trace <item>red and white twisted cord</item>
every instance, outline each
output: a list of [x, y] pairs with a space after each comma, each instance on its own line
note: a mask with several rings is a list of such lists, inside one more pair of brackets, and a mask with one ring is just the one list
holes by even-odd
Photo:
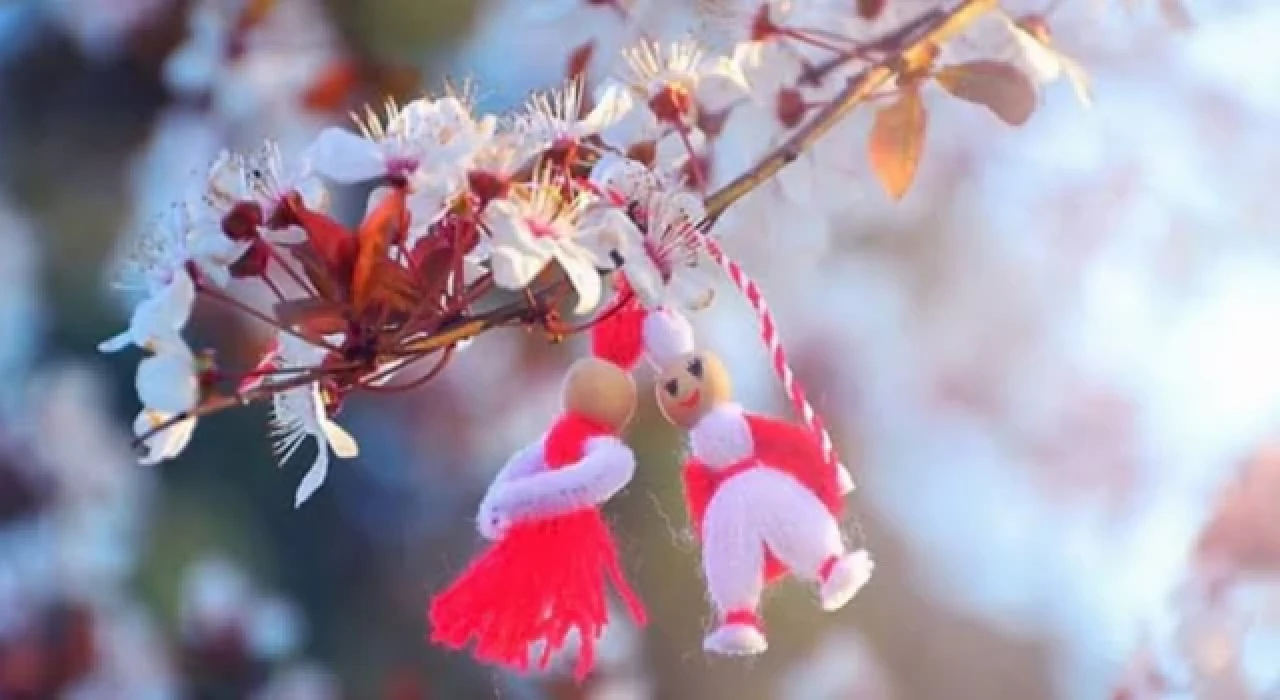
[[708, 235], [702, 238], [709, 256], [725, 270], [734, 286], [745, 298], [755, 314], [760, 324], [760, 337], [768, 349], [775, 374], [781, 382], [794, 409], [805, 425], [819, 440], [827, 463], [836, 470], [841, 483], [841, 492], [847, 492], [853, 490], [853, 482], [846, 467], [838, 459], [833, 441], [821, 418], [808, 400], [805, 392], [790, 366], [772, 314], [762, 292], [753, 279], [748, 276], [738, 263], [730, 258], [715, 239]]

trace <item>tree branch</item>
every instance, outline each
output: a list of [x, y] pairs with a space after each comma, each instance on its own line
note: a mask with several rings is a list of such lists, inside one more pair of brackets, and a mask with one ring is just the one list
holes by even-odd
[[[772, 177], [810, 148], [856, 107], [867, 100], [875, 91], [899, 76], [906, 67], [917, 64], [924, 55], [935, 47], [958, 34], [979, 17], [998, 7], [998, 0], [965, 0], [951, 10], [940, 14], [936, 20], [918, 30], [908, 44], [882, 61], [862, 72], [831, 102], [773, 152], [748, 171], [709, 196], [706, 202], [706, 219], [712, 223], [730, 206]], [[429, 353], [472, 338], [486, 331], [516, 320], [526, 319], [533, 309], [521, 303], [515, 303], [484, 315], [460, 321], [442, 328], [440, 332], [405, 346], [405, 354]]]
[[[853, 78], [831, 103], [826, 105], [782, 144], [753, 167], [708, 197], [703, 228], [708, 229], [732, 205], [763, 184], [813, 146], [857, 106], [865, 102], [879, 89], [922, 61], [936, 46], [959, 33], [980, 16], [997, 8], [999, 0], [964, 0], [952, 10], [941, 13], [930, 23], [928, 14], [921, 19], [924, 28], [906, 33], [906, 45]], [[417, 356], [424, 357], [474, 338], [487, 331], [516, 322], [531, 323], [540, 319], [543, 311], [522, 298], [484, 313], [453, 319], [425, 338], [405, 343], [386, 359]], [[280, 391], [307, 385], [335, 371], [316, 369], [291, 379], [267, 384], [249, 391], [211, 397], [192, 410], [176, 416], [134, 441], [135, 449], [155, 435], [186, 419], [200, 417], [267, 398]], [[547, 287], [532, 293], [532, 298], [539, 304], [564, 281], [562, 276]]]
[[936, 22], [921, 32], [903, 48], [857, 75], [833, 101], [824, 107], [782, 144], [752, 168], [709, 196], [706, 202], [705, 230], [719, 218], [730, 206], [767, 181], [813, 146], [858, 105], [864, 102], [880, 88], [899, 77], [904, 69], [917, 64], [933, 48], [958, 34], [979, 17], [997, 7], [999, 0], [965, 0], [952, 10], [940, 16]]

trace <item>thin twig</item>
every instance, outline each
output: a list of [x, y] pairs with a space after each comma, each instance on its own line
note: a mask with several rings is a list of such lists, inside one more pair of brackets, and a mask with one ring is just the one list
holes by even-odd
[[267, 325], [276, 330], [290, 334], [310, 344], [323, 348], [332, 352], [340, 352], [338, 348], [322, 338], [312, 338], [284, 325], [262, 312], [220, 291], [208, 286], [202, 286], [197, 290], [207, 298], [216, 300], [233, 308]]
[[134, 439], [132, 445], [135, 450], [141, 448], [147, 441], [177, 424], [189, 420], [199, 418], [268, 398], [276, 393], [310, 384], [329, 374], [349, 370], [351, 367], [320, 368], [316, 367], [298, 377], [260, 386], [251, 390], [210, 397], [192, 409], [178, 413]]
[[268, 252], [270, 257], [276, 264], [301, 290], [310, 295], [317, 295], [318, 291], [314, 289], [314, 285], [308, 280], [304, 280], [301, 274], [296, 271], [282, 253], [274, 245], [264, 241], [266, 243]]
[[831, 103], [812, 117], [810, 121], [755, 166], [730, 182], [707, 198], [703, 231], [708, 229], [733, 204], [764, 183], [812, 147], [851, 111], [870, 97], [877, 90], [899, 76], [903, 68], [914, 64], [926, 52], [959, 33], [980, 16], [996, 8], [999, 0], [967, 0], [942, 16], [927, 29], [922, 31], [903, 48], [856, 76]]

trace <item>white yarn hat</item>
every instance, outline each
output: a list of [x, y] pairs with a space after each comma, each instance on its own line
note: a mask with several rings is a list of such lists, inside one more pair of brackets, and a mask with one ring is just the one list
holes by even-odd
[[646, 313], [643, 325], [643, 338], [646, 355], [655, 366], [662, 368], [681, 356], [694, 352], [696, 348], [693, 329], [686, 317], [677, 310], [666, 306]]

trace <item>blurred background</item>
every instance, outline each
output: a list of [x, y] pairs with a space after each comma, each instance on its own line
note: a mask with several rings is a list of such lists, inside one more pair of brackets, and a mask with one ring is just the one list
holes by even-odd
[[[1183, 661], [1172, 690], [1211, 641], [1244, 680], [1221, 698], [1280, 697], [1268, 565], [1280, 563], [1273, 538], [1247, 572], [1261, 585], [1229, 635], [1218, 617], [1189, 631], [1176, 594], [1203, 574], [1193, 563], [1210, 525], [1229, 519], [1228, 545], [1277, 530], [1280, 460], [1270, 448], [1280, 420], [1280, 139], [1280, 6], [1268, 0], [1186, 3], [1191, 25], [1172, 2], [1056, 2], [1055, 44], [1090, 69], [1097, 104], [1085, 109], [1065, 83], [1045, 86], [1041, 108], [1026, 127], [1011, 130], [971, 105], [937, 98], [919, 183], [901, 204], [891, 204], [866, 169], [862, 136], [848, 140], [846, 164], [815, 175], [814, 191], [841, 204], [841, 214], [819, 230], [734, 225], [725, 243], [764, 286], [802, 380], [832, 425], [861, 485], [852, 502], [879, 567], [869, 588], [843, 612], [823, 615], [800, 586], [782, 586], [767, 603], [771, 651], [750, 662], [713, 661], [699, 650], [710, 617], [679, 491], [680, 439], [647, 404], [629, 434], [642, 468], [625, 495], [610, 504], [629, 570], [652, 612], [648, 630], [611, 629], [600, 672], [581, 688], [558, 675], [509, 677], [428, 645], [425, 603], [476, 551], [472, 511], [494, 471], [548, 422], [561, 375], [582, 344], [551, 345], [517, 332], [486, 334], [439, 379], [416, 393], [352, 401], [342, 419], [364, 448], [301, 510], [291, 508], [302, 464], [276, 469], [260, 407], [204, 420], [189, 451], [161, 468], [138, 468], [127, 448], [135, 355], [99, 356], [94, 346], [127, 323], [128, 301], [109, 285], [121, 243], [162, 216], [224, 148], [252, 149], [271, 136], [294, 154], [321, 129], [366, 103], [469, 81], [481, 108], [501, 111], [561, 79], [570, 53], [592, 38], [606, 51], [640, 32], [672, 37], [697, 22], [698, 0], [650, 0], [635, 5], [642, 27], [621, 28], [607, 4], [557, 0], [0, 0], [0, 659], [0, 698], [595, 698], [780, 698], [800, 700], [1118, 698], [1155, 674], [1143, 650]], [[703, 342], [727, 358], [747, 407], [787, 415], [747, 307], [724, 288], [715, 306], [693, 318]], [[263, 337], [217, 309], [199, 310], [192, 340], [249, 359]]]

